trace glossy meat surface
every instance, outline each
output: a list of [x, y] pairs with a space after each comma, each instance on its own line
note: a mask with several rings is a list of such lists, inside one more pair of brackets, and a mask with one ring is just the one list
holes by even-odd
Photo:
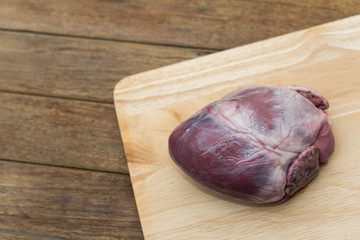
[[288, 198], [311, 181], [317, 174], [319, 170], [319, 163], [326, 163], [334, 148], [334, 139], [331, 129], [331, 123], [329, 117], [323, 110], [328, 107], [328, 103], [322, 95], [313, 90], [301, 87], [249, 86], [232, 92], [220, 100], [210, 104], [202, 109], [175, 129], [169, 138], [169, 151], [172, 158], [183, 170], [197, 181], [214, 190], [246, 201], [260, 203], [277, 202]]

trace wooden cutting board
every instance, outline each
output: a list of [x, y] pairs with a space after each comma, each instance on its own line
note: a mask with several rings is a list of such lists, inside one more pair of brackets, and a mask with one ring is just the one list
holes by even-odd
[[[212, 239], [220, 240], [225, 239], [360, 239], [360, 15], [233, 49], [128, 77], [118, 83], [114, 92], [115, 105], [129, 167], [130, 173], [145, 239], [167, 240]], [[328, 112], [332, 119], [336, 143], [336, 149], [328, 164], [321, 167], [320, 175], [306, 187], [284, 204], [259, 206], [248, 205], [214, 194], [190, 179], [174, 164], [169, 156], [167, 142], [169, 134], [179, 124], [207, 104], [220, 98], [227, 93], [235, 89], [250, 84], [268, 84], [280, 86], [298, 85], [316, 89], [328, 99], [331, 105]]]

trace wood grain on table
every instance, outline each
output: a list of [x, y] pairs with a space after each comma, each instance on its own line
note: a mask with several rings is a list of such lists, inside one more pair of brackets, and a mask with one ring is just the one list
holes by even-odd
[[268, 0], [256, 1], [236, 0], [222, 1], [176, 1], [154, 0], [118, 1], [2, 0], [0, 6], [0, 239], [143, 239], [142, 232], [129, 179], [127, 167], [112, 99], [112, 91], [116, 83], [125, 76], [205, 55], [219, 50], [237, 46], [353, 15], [360, 12], [360, 2], [355, 0], [314, 1]]

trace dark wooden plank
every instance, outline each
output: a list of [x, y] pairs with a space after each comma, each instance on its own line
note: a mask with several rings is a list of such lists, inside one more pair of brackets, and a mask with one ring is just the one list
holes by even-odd
[[[139, 44], [61, 37], [47, 36], [36, 34], [29, 34], [0, 31], [0, 90], [30, 93], [35, 94], [57, 96], [98, 101], [113, 102], [113, 96], [112, 92], [116, 83], [124, 77], [140, 72], [207, 54], [209, 51], [194, 49], [155, 46]], [[0, 0], [0, 10], [2, 4]], [[0, 16], [0, 25], [2, 21]]]
[[0, 159], [7, 159], [55, 165], [119, 172], [127, 172], [127, 168], [120, 134], [113, 104], [107, 104], [42, 97], [18, 94], [0, 93]]
[[62, 238], [56, 238], [43, 236], [39, 236], [30, 234], [26, 234], [22, 233], [12, 232], [0, 230], [0, 240], [6, 239], [7, 240], [25, 240], [23, 239], [30, 240], [62, 240]]
[[31, 235], [38, 235], [58, 238], [75, 239], [143, 239], [132, 190], [128, 175], [104, 173], [94, 171], [78, 170], [29, 164], [0, 161], [0, 229], [11, 232], [19, 232]]
[[87, 36], [145, 42], [190, 46], [224, 49], [275, 36], [360, 13], [360, 2], [356, 0], [329, 0], [307, 1], [279, 0], [230, 0], [194, 1], [156, 0], [150, 1], [144, 0], [120, 1], [82, 0], [75, 1], [67, 0], [54, 0], [50, 2], [46, 0], [2, 0], [0, 4], [0, 27], [3, 28]]

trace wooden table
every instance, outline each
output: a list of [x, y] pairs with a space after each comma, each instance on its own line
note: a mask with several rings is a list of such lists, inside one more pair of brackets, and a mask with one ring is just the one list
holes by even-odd
[[355, 0], [313, 1], [269, 0], [187, 1], [159, 0], [113, 1], [81, 0], [77, 1], [43, 0], [0, 0], [0, 239], [143, 239], [114, 108], [112, 91], [116, 83], [125, 76], [286, 33], [360, 13], [360, 2]]

